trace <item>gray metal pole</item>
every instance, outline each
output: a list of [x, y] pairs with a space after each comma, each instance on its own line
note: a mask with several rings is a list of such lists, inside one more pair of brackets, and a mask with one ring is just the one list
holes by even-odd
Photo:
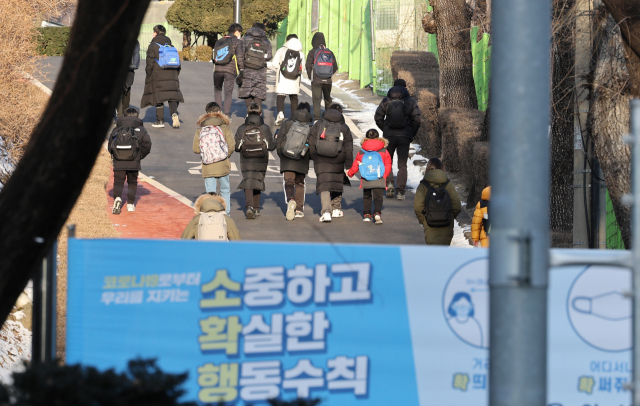
[[242, 4], [241, 0], [234, 0], [234, 23], [242, 24], [241, 23], [241, 10]]
[[633, 195], [632, 226], [633, 286], [634, 294], [633, 307], [634, 311], [633, 324], [633, 406], [640, 406], [640, 99], [635, 99], [631, 101], [631, 124], [632, 146], [632, 189]]
[[41, 269], [33, 279], [33, 325], [32, 348], [32, 361], [38, 363], [53, 361], [55, 359], [56, 339], [56, 317], [57, 291], [56, 280], [57, 268], [56, 264], [57, 252], [57, 244], [54, 245], [43, 261]]
[[490, 177], [492, 192], [490, 215], [492, 223], [490, 254], [490, 352], [489, 405], [494, 406], [540, 406], [546, 404], [547, 310], [547, 297], [549, 250], [549, 172], [550, 47], [550, 25], [551, 9], [550, 0], [493, 0], [493, 33], [490, 136], [491, 150]]

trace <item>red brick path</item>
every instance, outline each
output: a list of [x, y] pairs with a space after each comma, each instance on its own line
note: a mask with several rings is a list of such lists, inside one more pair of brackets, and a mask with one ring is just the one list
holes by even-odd
[[[105, 209], [116, 230], [120, 233], [122, 238], [179, 239], [188, 222], [195, 216], [193, 209], [146, 182], [139, 179], [136, 200], [136, 210], [128, 213], [125, 202], [121, 214], [117, 215], [112, 214], [113, 196], [113, 172], [106, 189], [109, 206]], [[122, 197], [124, 201], [127, 195], [127, 185], [126, 180]]]

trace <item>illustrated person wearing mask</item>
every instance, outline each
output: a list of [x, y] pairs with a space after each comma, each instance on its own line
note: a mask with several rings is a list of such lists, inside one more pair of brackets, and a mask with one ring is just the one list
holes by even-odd
[[453, 297], [447, 311], [449, 317], [448, 322], [451, 327], [459, 338], [472, 345], [480, 347], [485, 347], [482, 328], [478, 320], [474, 318], [474, 307], [470, 295], [465, 292], [458, 292]]

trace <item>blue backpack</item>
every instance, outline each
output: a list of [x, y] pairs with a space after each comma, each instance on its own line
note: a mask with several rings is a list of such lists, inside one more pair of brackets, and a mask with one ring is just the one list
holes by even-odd
[[179, 54], [176, 48], [168, 44], [163, 45], [159, 45], [159, 56], [156, 60], [159, 67], [163, 69], [176, 69], [180, 68], [180, 59]]
[[376, 151], [363, 151], [362, 161], [359, 167], [360, 174], [362, 178], [368, 181], [374, 181], [383, 178], [385, 170], [385, 167], [381, 155]]

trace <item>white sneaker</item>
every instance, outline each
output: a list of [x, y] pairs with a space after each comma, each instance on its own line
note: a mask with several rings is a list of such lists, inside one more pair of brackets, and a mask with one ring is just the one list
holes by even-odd
[[134, 212], [135, 210], [135, 205], [133, 204], [127, 204], [127, 211], [130, 212]]
[[284, 119], [284, 114], [283, 112], [279, 112], [275, 121], [275, 125], [277, 126], [281, 125], [285, 118]]
[[179, 128], [180, 126], [180, 122], [178, 114], [174, 113], [173, 115], [172, 113], [172, 124], [173, 128]]
[[382, 224], [381, 215], [379, 214], [375, 214], [374, 218], [375, 222], [375, 224]]
[[114, 202], [112, 210], [112, 214], [119, 214], [121, 213], [122, 201], [120, 197], [116, 197], [114, 200]]
[[324, 213], [319, 219], [320, 222], [330, 222], [332, 221], [331, 216], [331, 214], [327, 212], [328, 213]]
[[294, 220], [295, 216], [295, 212], [296, 204], [295, 200], [290, 200], [287, 205], [286, 218], [286, 220], [290, 221]]
[[302, 218], [304, 217], [304, 213], [301, 211], [296, 211], [295, 214], [295, 218]]
[[334, 209], [331, 215], [331, 217], [336, 218], [340, 218], [344, 215], [342, 210]]

